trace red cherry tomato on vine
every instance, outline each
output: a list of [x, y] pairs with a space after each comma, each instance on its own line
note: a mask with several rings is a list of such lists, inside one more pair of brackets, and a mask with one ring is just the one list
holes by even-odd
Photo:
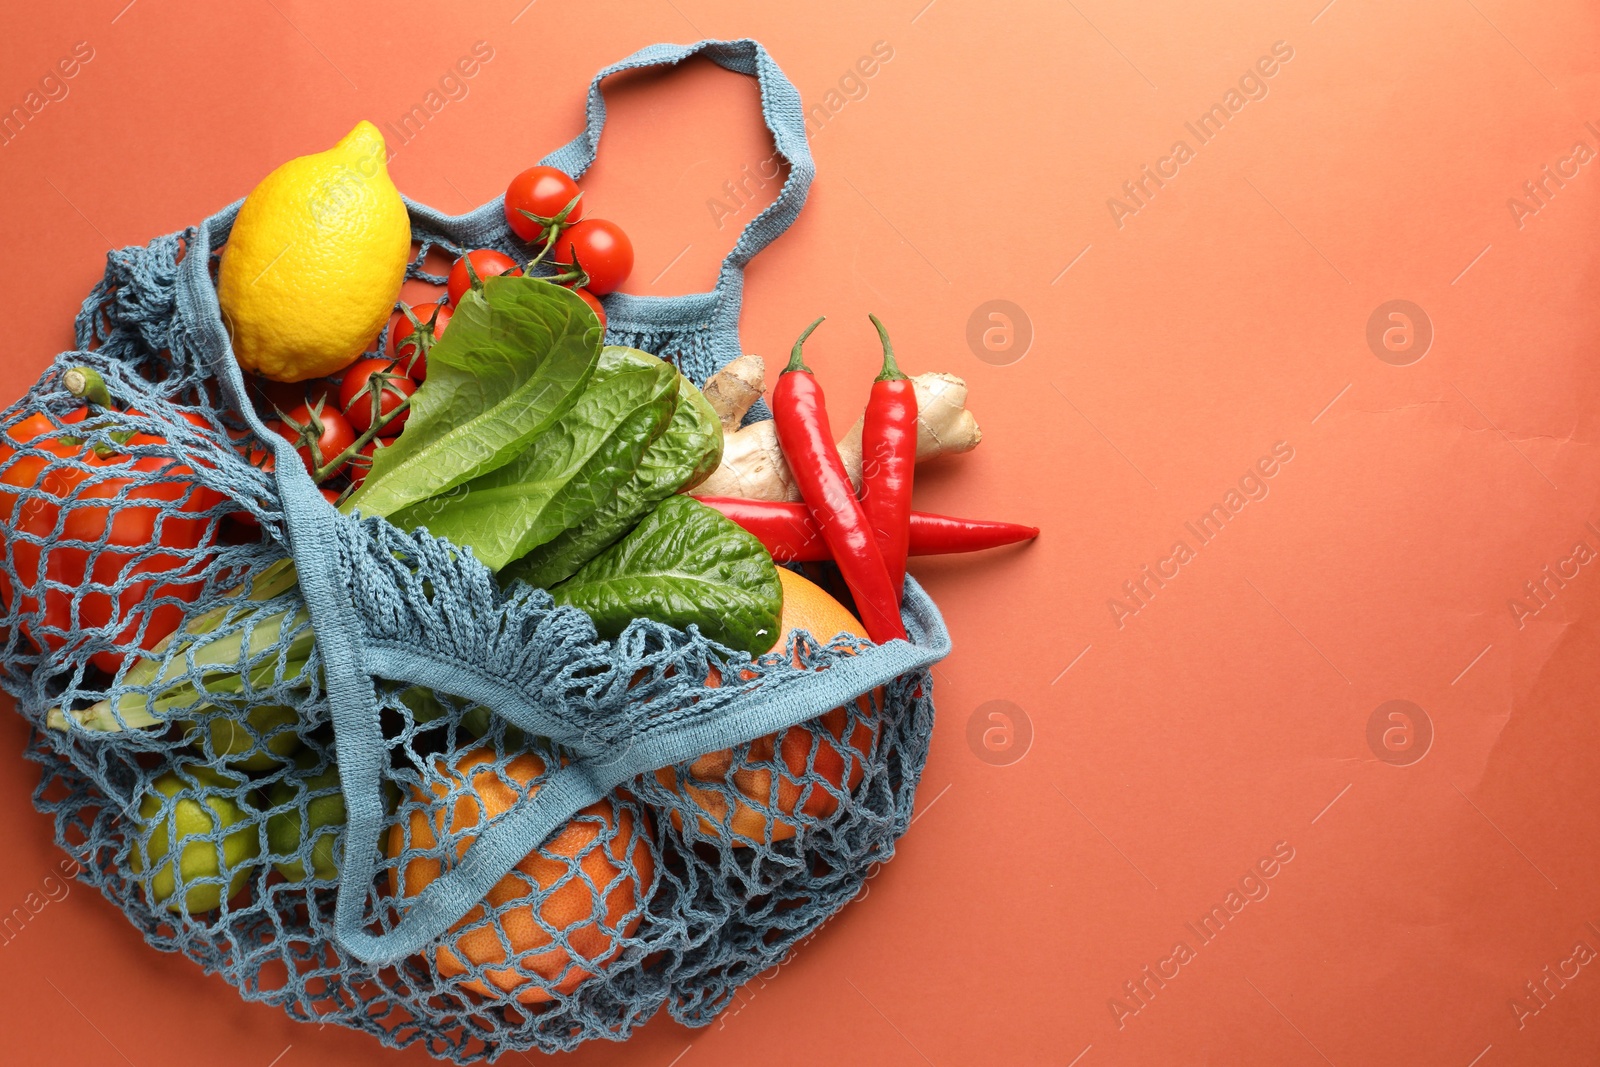
[[338, 377], [324, 377], [301, 383], [305, 390], [305, 402], [312, 405], [322, 404], [328, 406], [336, 404], [339, 393], [340, 382]]
[[[295, 427], [321, 427], [316, 439], [317, 466], [325, 465], [355, 443], [356, 435], [348, 420], [338, 410], [326, 406], [319, 412], [303, 404], [286, 413], [284, 422], [274, 421], [268, 424], [271, 429], [292, 442], [299, 444], [303, 437]], [[310, 448], [301, 443], [297, 450], [309, 474], [315, 472]]]
[[424, 332], [420, 335], [404, 312], [399, 315], [390, 333], [389, 346], [391, 353], [401, 367], [414, 382], [421, 384], [426, 378], [426, 352], [443, 334], [453, 314], [453, 308], [446, 303], [412, 305], [409, 310], [424, 327]]
[[467, 270], [467, 260], [471, 261], [472, 269], [480, 281], [505, 274], [517, 275], [521, 273], [519, 264], [509, 256], [491, 249], [479, 249], [467, 253], [455, 262], [447, 278], [447, 298], [450, 305], [454, 307], [472, 286], [472, 279]]
[[360, 449], [356, 459], [352, 460], [346, 468], [351, 486], [358, 489], [364, 482], [370, 472], [372, 464], [377, 452], [381, 452], [387, 443], [382, 439], [374, 439]]
[[633, 267], [634, 255], [632, 243], [620, 226], [606, 219], [586, 219], [562, 231], [558, 237], [551, 255], [556, 263], [565, 267], [578, 266], [588, 277], [584, 287], [596, 295], [604, 295], [614, 291], [627, 279]]
[[606, 328], [607, 318], [603, 307], [598, 299], [586, 289], [582, 288], [572, 290], [590, 306], [598, 318], [602, 331]]
[[[387, 415], [415, 392], [416, 385], [393, 361], [386, 359], [363, 359], [353, 364], [345, 371], [338, 397], [338, 406], [357, 435], [365, 434], [374, 424], [374, 399], [379, 400], [379, 415]], [[409, 415], [409, 409], [402, 412], [384, 426], [380, 436], [392, 437], [400, 433]]]
[[[541, 165], [527, 169], [513, 178], [506, 191], [504, 205], [507, 222], [515, 234], [528, 243], [540, 243], [544, 238], [547, 227], [543, 220], [554, 220], [579, 194], [578, 186], [570, 176], [554, 167]], [[570, 225], [583, 219], [584, 204], [580, 199], [567, 215], [564, 224]]]

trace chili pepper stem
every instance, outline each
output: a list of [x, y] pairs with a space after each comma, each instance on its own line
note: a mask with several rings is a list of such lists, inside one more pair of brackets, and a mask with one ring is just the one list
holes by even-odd
[[94, 405], [109, 408], [114, 406], [108, 387], [100, 374], [92, 368], [85, 366], [76, 366], [63, 373], [62, 383], [69, 393]]
[[790, 360], [783, 373], [799, 371], [810, 373], [810, 368], [805, 363], [803, 357], [803, 345], [815, 329], [825, 320], [825, 316], [819, 316], [800, 335], [792, 347]]
[[875, 314], [869, 313], [869, 317], [879, 336], [883, 352], [883, 364], [880, 373], [874, 381], [890, 381], [903, 380], [908, 377], [899, 368], [895, 358], [891, 341], [885, 327]]

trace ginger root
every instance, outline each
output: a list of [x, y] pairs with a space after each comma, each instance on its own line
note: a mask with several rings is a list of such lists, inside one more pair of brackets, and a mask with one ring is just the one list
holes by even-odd
[[[739, 426], [748, 409], [764, 392], [764, 365], [759, 356], [747, 354], [731, 362], [708, 381], [703, 392], [722, 422], [724, 433], [723, 457], [719, 468], [692, 491], [697, 496], [727, 496], [758, 500], [795, 501], [802, 499], [779, 444], [774, 425], [769, 419]], [[920, 463], [946, 455], [969, 451], [981, 441], [981, 431], [972, 413], [966, 408], [967, 388], [963, 379], [946, 373], [925, 373], [912, 377], [918, 404], [918, 439], [916, 459]], [[861, 444], [863, 422], [859, 418], [838, 445], [847, 474], [859, 489], [862, 463]]]

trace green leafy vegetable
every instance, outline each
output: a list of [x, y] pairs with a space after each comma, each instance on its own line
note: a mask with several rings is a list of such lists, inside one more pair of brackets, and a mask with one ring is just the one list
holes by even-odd
[[414, 396], [405, 431], [394, 443], [378, 452], [369, 476], [347, 505], [369, 516], [387, 516], [451, 489], [511, 461], [559, 418], [582, 392], [598, 360], [601, 333], [592, 310], [570, 290], [544, 281], [523, 277], [494, 277], [462, 297], [446, 332], [428, 353], [428, 378]]
[[759, 655], [776, 641], [782, 605], [782, 587], [772, 557], [756, 538], [718, 512], [689, 497], [673, 495], [659, 504], [630, 534], [584, 566], [573, 578], [551, 590], [556, 603], [580, 608], [590, 616], [601, 636], [616, 637], [633, 618], [647, 618], [681, 628], [695, 623], [705, 635], [725, 645]]
[[[719, 418], [696, 386], [679, 374], [677, 407], [665, 431], [649, 444], [633, 476], [586, 519], [524, 556], [504, 573], [517, 578], [547, 589], [570, 577], [589, 560], [616, 541], [665, 498], [701, 483], [721, 462], [723, 439]], [[624, 365], [661, 363], [657, 358], [634, 349], [609, 346], [602, 351], [598, 373]]]
[[431, 534], [471, 548], [484, 564], [495, 571], [589, 516], [631, 478], [647, 445], [665, 429], [677, 403], [676, 370], [658, 359], [651, 364], [632, 364], [613, 370], [597, 372], [570, 408], [514, 460], [445, 494], [393, 514], [392, 520], [405, 529], [426, 526]]

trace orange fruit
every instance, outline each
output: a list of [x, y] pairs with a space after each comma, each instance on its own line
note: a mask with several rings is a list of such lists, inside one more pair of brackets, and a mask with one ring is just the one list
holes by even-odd
[[[698, 819], [700, 833], [718, 837], [724, 824], [731, 828], [735, 847], [768, 841], [768, 818], [771, 813], [771, 841], [785, 840], [796, 835], [795, 812], [823, 820], [838, 810], [838, 796], [818, 784], [804, 785], [808, 765], [836, 791], [847, 792], [859, 785], [876, 732], [876, 721], [866, 695], [857, 699], [858, 712], [852, 728], [848, 708], [840, 706], [814, 720], [752, 741], [744, 759], [735, 766], [733, 750], [727, 749], [700, 756], [686, 767], [666, 767], [655, 772], [659, 783], [690, 798], [706, 814]], [[777, 570], [784, 590], [778, 639], [769, 651], [782, 650], [794, 630], [805, 630], [820, 643], [827, 643], [840, 634], [865, 638], [864, 627], [842, 604], [817, 585], [782, 566]], [[707, 684], [720, 685], [720, 675], [714, 668]], [[731, 785], [741, 799], [730, 800], [725, 787]], [[682, 830], [682, 816], [674, 811], [674, 824]], [[779, 766], [775, 783], [773, 765]]]
[[[550, 840], [527, 856], [489, 891], [485, 902], [494, 915], [492, 922], [466, 930], [486, 918], [485, 904], [474, 907], [452, 929], [435, 952], [435, 964], [444, 976], [465, 975], [471, 965], [508, 964], [483, 972], [497, 989], [523, 1003], [540, 1003], [571, 992], [621, 951], [621, 942], [638, 928], [638, 904], [654, 875], [647, 825], [634, 837], [635, 812], [607, 798], [586, 807]], [[396, 862], [408, 846], [420, 850], [431, 849], [444, 834], [460, 834], [507, 810], [539, 789], [532, 781], [545, 772], [545, 760], [530, 751], [515, 756], [497, 775], [493, 750], [481, 747], [459, 756], [453, 766], [438, 764], [443, 780], [429, 783], [430, 795], [414, 789], [414, 799], [428, 806], [411, 811], [406, 822], [390, 828], [388, 857]], [[443, 865], [436, 857], [417, 857], [405, 862], [403, 895], [414, 897], [441, 875]], [[463, 987], [487, 996], [495, 993], [477, 978], [462, 981]], [[390, 891], [401, 896], [400, 864], [390, 867]], [[463, 857], [475, 836], [467, 834], [456, 839], [456, 859]], [[566, 936], [564, 948], [539, 920]], [[603, 826], [613, 836], [607, 844], [596, 844]]]

